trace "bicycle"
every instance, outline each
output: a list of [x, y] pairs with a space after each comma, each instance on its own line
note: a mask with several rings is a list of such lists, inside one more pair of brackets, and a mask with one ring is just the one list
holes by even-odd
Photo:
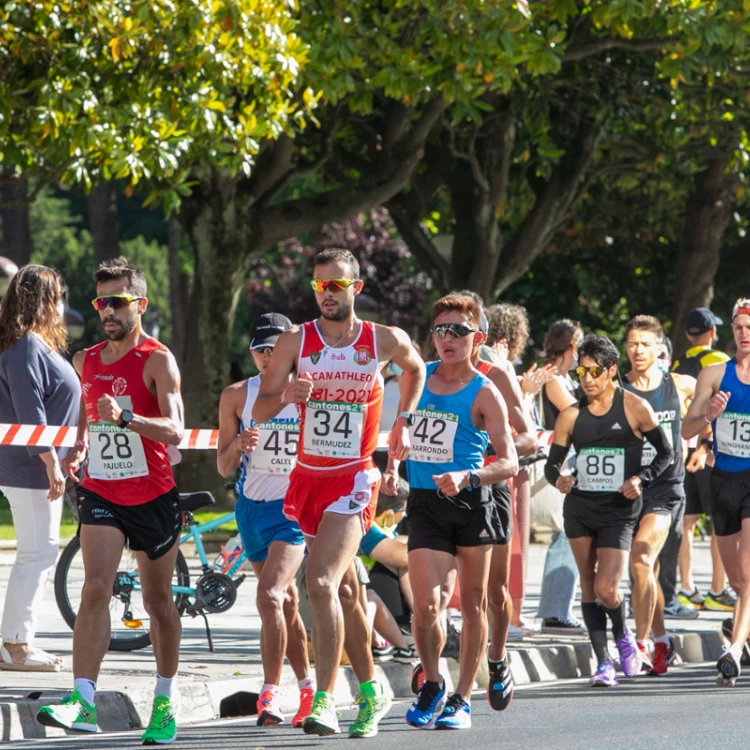
[[[235, 512], [230, 512], [204, 524], [196, 524], [193, 514], [196, 510], [216, 504], [211, 492], [180, 494], [180, 505], [183, 516], [183, 527], [188, 530], [179, 539], [180, 546], [190, 540], [194, 542], [202, 571], [193, 588], [190, 584], [190, 573], [182, 551], [178, 549], [172, 588], [176, 606], [180, 615], [203, 616], [210, 652], [214, 650], [207, 614], [226, 612], [235, 604], [237, 589], [247, 576], [240, 572], [248, 561], [244, 548], [231, 558], [229, 566], [221, 571], [212, 568], [206, 554], [201, 535], [235, 520]], [[125, 547], [115, 580], [110, 607], [111, 619], [110, 651], [132, 651], [148, 647], [151, 643], [147, 614], [143, 605], [140, 582], [135, 554]], [[80, 539], [76, 536], [66, 546], [56, 566], [54, 581], [55, 599], [67, 626], [74, 628], [83, 582], [83, 566], [80, 551]]]

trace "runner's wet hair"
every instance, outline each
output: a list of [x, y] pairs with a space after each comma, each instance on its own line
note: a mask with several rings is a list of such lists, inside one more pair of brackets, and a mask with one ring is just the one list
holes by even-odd
[[658, 343], [662, 342], [664, 338], [664, 333], [663, 328], [660, 322], [656, 317], [648, 315], [638, 315], [633, 318], [626, 324], [625, 333], [625, 341], [627, 341], [630, 332], [634, 330], [650, 332], [654, 333]]
[[480, 316], [480, 306], [473, 297], [464, 294], [452, 293], [436, 301], [433, 306], [433, 313], [432, 318], [433, 322], [441, 315], [446, 312], [455, 311], [459, 312], [467, 317], [473, 326], [478, 328]]
[[580, 323], [567, 318], [558, 320], [552, 323], [548, 329], [545, 337], [544, 346], [545, 359], [549, 363], [553, 363], [557, 358], [561, 356], [575, 343], [577, 349], [581, 344], [583, 340], [583, 334]]
[[487, 346], [493, 346], [499, 341], [505, 338], [508, 348], [508, 359], [513, 362], [521, 358], [527, 347], [530, 334], [528, 314], [524, 307], [505, 303], [493, 305], [486, 310], [489, 321], [489, 328]]
[[112, 281], [116, 281], [124, 278], [128, 280], [128, 289], [135, 296], [147, 298], [147, 284], [144, 272], [123, 255], [119, 257], [103, 261], [93, 275], [95, 283], [104, 283]]
[[350, 266], [352, 273], [352, 278], [356, 279], [360, 279], [360, 265], [356, 258], [348, 249], [340, 248], [329, 248], [320, 252], [314, 257], [313, 264], [313, 268], [322, 265], [326, 265], [332, 263], [344, 263]]
[[597, 363], [600, 367], [608, 368], [618, 364], [620, 355], [618, 349], [608, 337], [594, 334], [588, 334], [584, 339], [578, 350], [578, 359], [580, 363], [584, 357], [591, 359]]

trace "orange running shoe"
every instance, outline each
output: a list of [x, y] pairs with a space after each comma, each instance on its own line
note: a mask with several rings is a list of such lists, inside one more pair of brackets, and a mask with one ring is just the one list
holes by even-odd
[[314, 690], [307, 688], [300, 689], [300, 703], [299, 708], [292, 721], [292, 727], [302, 727], [305, 719], [309, 716], [311, 709], [315, 692]]
[[260, 694], [259, 698], [256, 705], [258, 714], [257, 726], [272, 726], [277, 725], [283, 722], [284, 718], [279, 706], [280, 700], [278, 691], [266, 690]]

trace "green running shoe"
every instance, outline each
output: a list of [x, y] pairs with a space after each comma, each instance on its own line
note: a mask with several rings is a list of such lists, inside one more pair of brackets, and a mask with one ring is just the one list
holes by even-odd
[[94, 733], [98, 731], [96, 708], [94, 704], [87, 703], [81, 696], [77, 689], [72, 694], [63, 698], [60, 704], [44, 705], [37, 710], [37, 721], [44, 726], [57, 727], [77, 731]]
[[176, 723], [176, 710], [175, 705], [167, 696], [160, 696], [154, 698], [151, 718], [148, 726], [142, 737], [142, 741], [144, 745], [153, 745], [170, 744], [174, 742], [177, 734]]
[[323, 736], [340, 733], [340, 729], [338, 721], [338, 715], [335, 709], [335, 704], [333, 696], [323, 691], [317, 691], [314, 696], [311, 710], [309, 714], [305, 719], [303, 725], [303, 731], [307, 734], [314, 734]]
[[366, 697], [361, 695], [359, 699], [359, 711], [355, 720], [351, 725], [349, 729], [349, 738], [366, 738], [375, 737], [378, 733], [378, 722], [391, 709], [391, 700], [386, 694], [382, 694], [374, 697]]

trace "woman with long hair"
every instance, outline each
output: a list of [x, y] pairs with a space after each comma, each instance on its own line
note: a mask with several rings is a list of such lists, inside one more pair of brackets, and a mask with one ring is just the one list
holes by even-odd
[[[35, 425], [77, 425], [81, 396], [79, 380], [73, 368], [62, 355], [67, 347], [67, 336], [64, 319], [65, 293], [61, 276], [55, 270], [39, 265], [28, 265], [21, 268], [12, 279], [0, 307], [0, 423]], [[61, 659], [34, 647], [33, 643], [46, 575], [56, 561], [65, 481], [59, 461], [68, 450], [37, 446], [2, 446], [0, 450], [0, 491], [9, 500], [17, 541], [16, 559], [10, 573], [0, 628], [0, 669], [24, 671], [60, 671]]]

